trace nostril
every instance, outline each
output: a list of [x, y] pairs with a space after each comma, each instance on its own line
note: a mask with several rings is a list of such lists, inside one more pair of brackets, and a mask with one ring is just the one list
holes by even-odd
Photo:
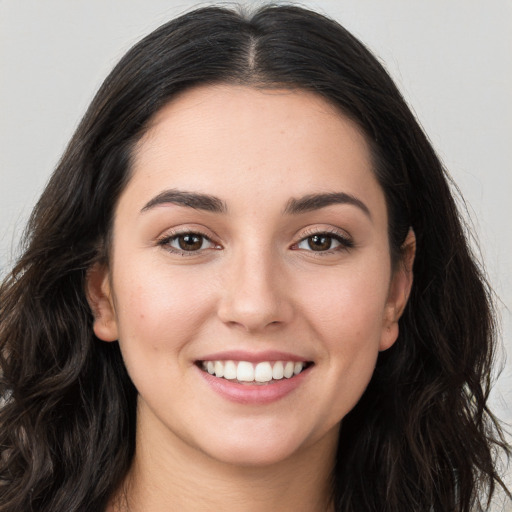
[[219, 305], [218, 311], [218, 315], [222, 322], [232, 327], [240, 327], [247, 331], [258, 331], [267, 328], [271, 326], [275, 327], [280, 326], [289, 322], [292, 316], [292, 309], [290, 304], [286, 301], [277, 301], [270, 297], [259, 296], [256, 293], [253, 295], [247, 293], [242, 296], [234, 298], [228, 298]]

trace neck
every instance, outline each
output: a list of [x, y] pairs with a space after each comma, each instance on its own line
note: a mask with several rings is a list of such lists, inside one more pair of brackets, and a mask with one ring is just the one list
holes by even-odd
[[156, 512], [175, 510], [190, 512], [209, 510], [243, 510], [247, 512], [259, 512], [271, 510], [286, 512], [325, 512], [333, 509], [330, 504], [331, 478], [336, 448], [337, 431], [314, 444], [304, 447], [287, 459], [271, 465], [239, 466], [218, 461], [183, 442], [179, 442], [167, 431], [159, 435], [145, 436], [145, 430], [140, 424], [137, 433], [136, 451], [133, 464], [121, 490], [108, 510], [112, 512], [139, 512], [149, 510]]

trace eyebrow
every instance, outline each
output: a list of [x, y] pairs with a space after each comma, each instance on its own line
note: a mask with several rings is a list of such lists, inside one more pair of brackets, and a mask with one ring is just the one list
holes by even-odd
[[168, 204], [174, 204], [200, 210], [202, 210], [214, 213], [227, 213], [227, 206], [225, 202], [214, 196], [207, 194], [183, 191], [175, 189], [170, 189], [162, 192], [149, 201], [141, 210], [141, 214], [159, 205]]
[[293, 198], [289, 200], [284, 210], [284, 214], [290, 214], [295, 215], [319, 209], [336, 204], [346, 204], [355, 206], [361, 210], [371, 219], [371, 214], [369, 208], [359, 199], [349, 194], [341, 192], [335, 193], [324, 193], [307, 195], [297, 199]]
[[[226, 203], [218, 197], [207, 194], [183, 191], [175, 189], [170, 189], [162, 192], [149, 201], [141, 210], [141, 214], [159, 205], [168, 204], [174, 204], [200, 210], [216, 213], [226, 213], [228, 209]], [[367, 206], [359, 199], [349, 194], [341, 192], [329, 193], [312, 194], [306, 195], [300, 198], [291, 198], [287, 203], [283, 213], [291, 215], [295, 215], [319, 209], [336, 204], [347, 204], [355, 206], [362, 210], [371, 220], [371, 214]]]

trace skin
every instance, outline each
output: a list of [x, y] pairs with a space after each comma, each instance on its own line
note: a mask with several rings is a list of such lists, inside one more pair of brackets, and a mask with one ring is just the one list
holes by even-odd
[[[385, 197], [373, 174], [368, 145], [358, 128], [320, 97], [305, 91], [267, 90], [231, 85], [192, 88], [170, 102], [156, 116], [136, 150], [132, 176], [120, 198], [115, 214], [111, 258], [108, 268], [95, 266], [88, 275], [88, 296], [95, 315], [94, 333], [107, 343], [118, 339], [127, 369], [139, 393], [136, 451], [133, 467], [116, 502], [121, 509], [162, 511], [167, 510], [326, 511], [340, 421], [359, 400], [373, 373], [378, 353], [390, 347], [398, 336], [398, 323], [410, 290], [414, 237], [411, 231], [405, 244], [405, 263], [393, 272], [390, 258]], [[235, 403], [218, 394], [205, 381], [196, 363], [207, 354], [234, 349], [250, 352], [277, 350], [291, 353], [314, 363], [295, 390], [278, 400], [267, 404]], [[214, 212], [168, 202], [150, 205], [152, 200], [168, 189], [213, 195], [223, 202], [226, 211]], [[361, 202], [333, 204], [297, 214], [284, 211], [291, 200], [318, 193], [345, 193]], [[180, 252], [177, 235], [190, 232], [204, 234], [199, 250]], [[310, 243], [315, 232], [344, 237], [351, 247], [327, 237], [328, 250], [312, 250]]]

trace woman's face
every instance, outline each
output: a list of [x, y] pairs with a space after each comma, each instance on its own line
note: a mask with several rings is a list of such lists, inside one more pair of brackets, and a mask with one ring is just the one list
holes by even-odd
[[237, 85], [202, 86], [184, 93], [159, 111], [136, 150], [132, 178], [121, 195], [115, 213], [110, 269], [96, 267], [89, 276], [89, 297], [95, 313], [95, 333], [105, 341], [119, 340], [125, 364], [139, 393], [138, 424], [146, 440], [157, 440], [163, 446], [192, 449], [219, 461], [240, 465], [272, 464], [312, 449], [335, 446], [340, 421], [354, 407], [371, 378], [378, 352], [392, 346], [398, 333], [397, 320], [404, 306], [410, 285], [410, 275], [402, 270], [392, 274], [384, 194], [373, 175], [368, 146], [357, 128], [320, 97], [304, 91], [262, 90]]

